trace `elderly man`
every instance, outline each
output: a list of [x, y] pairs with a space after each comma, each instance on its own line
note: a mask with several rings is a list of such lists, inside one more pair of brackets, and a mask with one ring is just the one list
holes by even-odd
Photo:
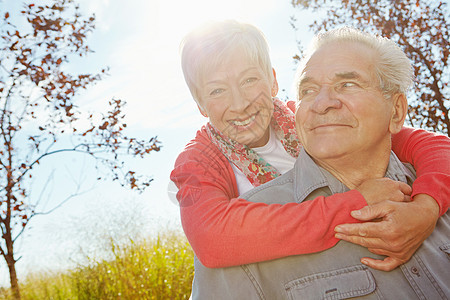
[[[299, 68], [297, 85], [299, 101], [296, 116], [296, 128], [304, 148], [291, 171], [241, 196], [253, 202], [276, 203], [300, 202], [349, 190], [368, 179], [385, 177], [412, 184], [415, 177], [414, 170], [409, 166], [403, 165], [390, 150], [391, 135], [399, 131], [403, 125], [407, 110], [406, 91], [411, 81], [412, 72], [410, 62], [402, 51], [391, 41], [367, 35], [353, 29], [345, 28], [328, 32], [316, 38], [310, 51]], [[341, 240], [335, 247], [322, 252], [221, 269], [208, 269], [195, 260], [196, 274], [193, 286], [193, 298], [204, 299], [342, 299], [358, 297], [365, 299], [445, 299], [450, 295], [449, 259], [450, 240], [450, 217], [448, 212], [439, 219], [434, 231], [412, 257], [410, 261], [389, 273], [368, 268], [359, 261], [364, 257], [382, 258], [363, 247]], [[405, 205], [400, 202], [391, 205]]]

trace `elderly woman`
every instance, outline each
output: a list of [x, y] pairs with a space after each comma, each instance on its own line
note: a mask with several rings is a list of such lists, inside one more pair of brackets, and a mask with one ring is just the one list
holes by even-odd
[[[359, 237], [359, 243], [371, 242], [368, 246], [390, 256], [384, 260], [366, 260], [366, 264], [375, 268], [390, 270], [409, 259], [414, 251], [432, 231], [438, 217], [446, 211], [449, 204], [450, 144], [447, 138], [420, 130], [405, 128], [393, 137], [393, 150], [401, 160], [413, 164], [418, 175], [411, 192], [408, 185], [386, 179], [369, 180], [347, 192], [300, 203], [275, 204], [253, 203], [240, 199], [239, 195], [275, 178], [291, 169], [301, 148], [295, 129], [294, 115], [285, 103], [275, 98], [278, 91], [276, 76], [271, 64], [267, 43], [262, 33], [253, 26], [233, 21], [214, 22], [195, 30], [186, 37], [182, 46], [182, 65], [185, 79], [202, 115], [210, 120], [198, 133], [178, 157], [171, 178], [179, 189], [178, 196], [182, 223], [185, 233], [198, 259], [207, 267], [213, 268], [231, 266], [320, 251], [330, 248], [338, 242], [334, 230], [337, 225], [360, 222], [356, 218], [363, 220], [384, 216], [382, 223], [392, 230], [381, 230], [372, 223], [363, 223], [366, 237]], [[410, 195], [416, 205], [410, 207], [407, 213], [388, 209], [387, 200], [402, 201]], [[340, 226], [342, 234], [354, 235], [354, 231], [345, 231], [346, 226]], [[367, 204], [376, 204], [373, 209], [366, 209]], [[362, 209], [359, 217], [351, 212]]]

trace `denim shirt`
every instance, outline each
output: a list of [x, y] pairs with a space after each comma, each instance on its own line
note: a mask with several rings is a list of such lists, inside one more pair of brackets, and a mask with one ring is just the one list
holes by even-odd
[[[206, 268], [196, 257], [194, 261], [195, 271], [192, 294], [192, 299], [344, 299], [358, 297], [362, 299], [448, 299], [450, 295], [450, 217], [448, 212], [439, 219], [434, 231], [408, 262], [390, 272], [374, 270], [360, 263], [360, 258], [364, 257], [383, 258], [370, 252], [366, 248], [343, 241], [328, 250], [317, 253], [294, 256], [268, 261], [232, 267], [215, 269]], [[270, 182], [256, 188], [240, 196], [252, 202], [277, 203], [301, 202], [314, 199], [318, 196], [326, 196], [347, 191], [349, 189], [328, 172], [316, 165], [303, 149], [292, 170]], [[404, 166], [392, 152], [385, 177], [411, 184], [415, 178], [414, 169]]]

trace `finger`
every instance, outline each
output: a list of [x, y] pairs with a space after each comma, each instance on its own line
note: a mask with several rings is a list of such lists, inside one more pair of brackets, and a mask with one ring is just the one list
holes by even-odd
[[380, 270], [383, 271], [390, 271], [394, 269], [402, 264], [402, 262], [394, 258], [388, 257], [382, 260], [375, 259], [367, 257], [365, 257], [361, 259], [361, 263], [362, 263], [374, 269]]
[[407, 195], [411, 195], [412, 191], [412, 187], [407, 184], [403, 182], [398, 182], [400, 190], [403, 194]]
[[384, 225], [380, 222], [366, 222], [368, 223], [346, 224], [341, 224], [335, 227], [335, 232], [337, 233], [341, 233], [346, 235], [351, 236], [370, 237], [379, 236], [381, 231], [384, 230]]
[[391, 210], [388, 206], [388, 201], [384, 201], [373, 205], [366, 206], [361, 209], [353, 211], [351, 211], [351, 216], [356, 219], [362, 221], [368, 221], [383, 217], [387, 215]]
[[368, 247], [368, 250], [372, 253], [379, 255], [386, 256], [396, 259], [401, 262], [403, 262], [408, 261], [411, 256], [407, 256], [409, 255], [403, 251], [397, 252], [392, 251], [385, 249], [378, 248], [378, 249]]
[[355, 244], [368, 248], [378, 249], [382, 248], [386, 246], [384, 242], [381, 240], [377, 238], [369, 238], [357, 236], [346, 235], [338, 233], [337, 234], [336, 232], [335, 237], [342, 240]]
[[406, 262], [407, 261], [411, 258], [415, 251], [418, 247], [412, 248], [414, 250], [410, 251], [404, 251], [403, 249], [399, 251], [394, 251], [388, 248], [374, 248], [368, 247], [368, 250], [372, 253], [379, 255], [388, 256], [392, 258], [394, 258], [402, 262]]

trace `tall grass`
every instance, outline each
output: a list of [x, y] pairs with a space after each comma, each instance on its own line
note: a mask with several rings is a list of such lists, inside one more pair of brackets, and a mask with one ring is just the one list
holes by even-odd
[[[88, 259], [89, 263], [79, 266], [74, 269], [63, 272], [31, 273], [21, 283], [21, 295], [24, 300], [33, 299], [77, 299], [81, 300], [108, 299], [189, 299], [194, 270], [193, 265], [193, 253], [183, 234], [176, 231], [167, 231], [160, 234], [155, 238], [138, 242], [131, 241], [126, 244], [119, 245], [111, 241], [110, 247], [111, 257], [100, 259]], [[6, 299], [7, 295], [3, 295], [0, 299]]]

